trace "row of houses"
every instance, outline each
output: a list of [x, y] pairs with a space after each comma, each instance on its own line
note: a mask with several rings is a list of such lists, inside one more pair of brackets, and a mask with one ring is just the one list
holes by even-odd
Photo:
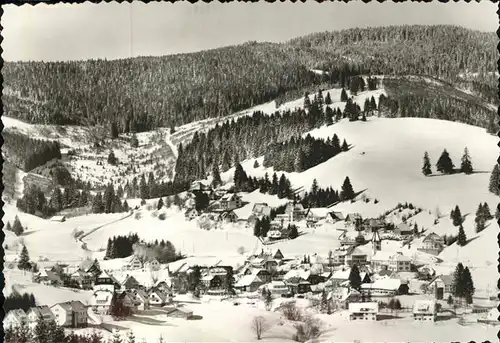
[[[352, 321], [374, 321], [378, 320], [379, 316], [379, 304], [376, 302], [355, 302], [349, 304], [349, 319]], [[414, 302], [413, 311], [413, 317], [415, 321], [428, 321], [432, 322], [436, 321], [437, 317], [437, 309], [436, 302], [432, 300], [418, 300]]]
[[86, 305], [79, 301], [69, 301], [67, 302], [58, 303], [50, 307], [46, 306], [39, 306], [30, 308], [27, 312], [21, 309], [15, 309], [8, 312], [4, 319], [4, 328], [12, 328], [26, 325], [29, 329], [33, 330], [40, 321], [47, 323], [54, 321], [58, 326], [70, 328], [77, 328], [86, 327], [88, 324], [88, 317]]

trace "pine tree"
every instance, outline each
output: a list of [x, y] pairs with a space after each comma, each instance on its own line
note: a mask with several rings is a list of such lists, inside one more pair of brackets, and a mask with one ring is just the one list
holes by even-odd
[[123, 342], [120, 335], [118, 331], [116, 331], [113, 335], [111, 339], [110, 343], [123, 343]]
[[426, 176], [432, 174], [431, 165], [429, 157], [427, 152], [425, 152], [424, 155], [423, 162], [422, 173]]
[[445, 149], [441, 155], [436, 165], [438, 171], [445, 174], [452, 174], [454, 171], [454, 165], [446, 149]]
[[453, 218], [452, 216], [453, 224], [454, 226], [458, 226], [462, 224], [463, 222], [463, 218], [460, 210], [457, 204], [453, 212]]
[[50, 200], [50, 204], [53, 209], [58, 212], [62, 210], [63, 206], [62, 202], [63, 202], [61, 190], [59, 187], [55, 187]]
[[273, 173], [272, 179], [271, 186], [269, 194], [273, 195], [278, 193], [278, 178], [276, 173]]
[[465, 246], [467, 243], [467, 238], [463, 227], [461, 223], [459, 226], [459, 228], [457, 242], [458, 245], [461, 246]]
[[496, 209], [495, 215], [495, 219], [497, 220], [500, 220], [500, 204], [499, 204]]
[[343, 151], [347, 151], [349, 150], [349, 146], [346, 141], [345, 138], [341, 147], [342, 152]]
[[140, 195], [141, 199], [149, 199], [149, 190], [148, 186], [146, 182], [145, 176], [143, 173], [141, 176], [139, 188], [140, 192]]
[[482, 219], [483, 213], [483, 205], [481, 202], [478, 206], [478, 208], [476, 212], [476, 216], [475, 221], [477, 222], [481, 217]]
[[340, 100], [342, 102], [346, 102], [348, 99], [348, 97], [346, 92], [344, 88], [342, 88]]
[[475, 288], [470, 271], [468, 267], [465, 267], [465, 268], [462, 274], [462, 282], [464, 297], [466, 298], [467, 304], [472, 304], [473, 300], [473, 296], [475, 292]]
[[92, 212], [95, 213], [103, 213], [104, 211], [104, 206], [102, 196], [100, 192], [98, 192], [94, 198], [93, 200], [92, 207]]
[[333, 119], [334, 113], [332, 109], [328, 106], [327, 105], [325, 112], [325, 119], [324, 121], [325, 125], [329, 126], [333, 124]]
[[21, 251], [18, 263], [18, 268], [22, 270], [29, 270], [31, 267], [29, 255], [28, 251], [25, 245], [23, 245], [23, 247]]
[[465, 289], [463, 279], [464, 267], [462, 263], [458, 263], [454, 272], [453, 277], [453, 283], [452, 290], [453, 296], [458, 297], [463, 297], [465, 294]]
[[375, 110], [377, 110], [377, 106], [374, 96], [372, 96], [370, 102], [371, 102], [371, 106], [370, 107], [372, 111]]
[[160, 197], [158, 201], [157, 208], [157, 210], [161, 210], [161, 209], [164, 205], [163, 199]]
[[294, 163], [294, 171], [297, 172], [301, 172], [305, 170], [306, 158], [306, 156], [303, 150], [301, 149], [299, 149], [296, 155]]
[[113, 151], [110, 151], [109, 156], [108, 154], [108, 158], [107, 160], [110, 165], [116, 165], [117, 161], [116, 157], [115, 156]]
[[258, 168], [260, 166], [258, 161], [257, 159], [254, 161], [253, 168]]
[[311, 102], [309, 98], [309, 92], [306, 92], [304, 96], [304, 109], [309, 110], [309, 109], [311, 106]]
[[499, 195], [500, 195], [500, 168], [498, 164], [495, 164], [490, 177], [489, 186], [489, 191], [494, 194]]
[[131, 139], [130, 142], [132, 148], [137, 148], [139, 144], [138, 145], [138, 140], [135, 134], [133, 134]]
[[324, 288], [321, 294], [320, 307], [320, 311], [323, 313], [327, 311], [328, 304], [328, 300], [326, 291]]
[[358, 290], [361, 288], [361, 284], [362, 282], [359, 270], [357, 265], [355, 263], [351, 268], [349, 276], [349, 282], [351, 287], [357, 290]]
[[461, 166], [460, 171], [466, 174], [472, 174], [473, 172], [473, 168], [471, 160], [467, 147], [464, 149], [464, 153], [463, 156], [461, 160]]
[[290, 224], [289, 227], [289, 237], [290, 239], [294, 239], [298, 237], [298, 230], [296, 225], [292, 224]]
[[476, 218], [476, 233], [478, 233], [482, 232], [485, 228], [485, 222], [482, 217], [478, 218], [480, 219]]
[[127, 335], [127, 343], [136, 343], [136, 338], [132, 330], [129, 330], [129, 331]]
[[124, 211], [124, 212], [128, 212], [129, 210], [129, 206], [127, 201], [125, 199], [122, 206]]
[[489, 205], [485, 202], [482, 207], [482, 217], [483, 217], [485, 221], [493, 219], [493, 215], [492, 217], [489, 207]]
[[103, 198], [104, 206], [104, 212], [107, 213], [112, 213], [113, 211], [113, 204], [115, 201], [114, 189], [112, 184], [110, 182], [107, 187], [104, 194]]
[[261, 224], [259, 219], [256, 219], [254, 226], [254, 236], [256, 237], [260, 237], [261, 235]]
[[24, 233], [24, 229], [17, 215], [16, 214], [14, 221], [14, 223], [12, 227], [12, 232], [13, 232], [18, 236], [22, 235]]
[[218, 165], [216, 164], [218, 163], [214, 163], [212, 169], [212, 187], [216, 188], [220, 186], [222, 183], [222, 182]]
[[12, 228], [10, 222], [7, 222], [6, 225], [5, 230], [8, 231], [12, 231]]
[[341, 192], [340, 197], [342, 201], [349, 200], [353, 199], [355, 195], [353, 188], [350, 181], [349, 177], [346, 177], [343, 184], [341, 188]]
[[332, 102], [331, 97], [329, 92], [327, 92], [325, 99], [325, 105], [329, 105], [333, 103]]

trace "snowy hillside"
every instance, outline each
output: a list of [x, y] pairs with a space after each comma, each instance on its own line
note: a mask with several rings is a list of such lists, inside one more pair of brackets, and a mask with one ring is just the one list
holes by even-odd
[[[336, 134], [340, 137], [345, 137], [352, 146], [352, 149], [301, 173], [285, 173], [295, 187], [303, 186], [307, 191], [312, 186], [312, 180], [316, 178], [321, 187], [331, 186], [338, 190], [348, 175], [356, 191], [363, 191], [371, 197], [379, 200], [384, 205], [378, 205], [380, 209], [393, 207], [400, 202], [411, 202], [417, 206], [433, 210], [438, 206], [442, 213], [448, 213], [454, 206], [459, 205], [463, 213], [475, 213], [479, 202], [488, 202], [493, 209], [499, 198], [488, 192], [489, 176], [498, 154], [496, 146], [497, 138], [487, 133], [483, 129], [459, 123], [429, 119], [413, 118], [404, 118], [390, 119], [369, 117], [367, 122], [351, 122], [344, 120], [328, 127], [324, 126], [311, 132], [312, 137], [327, 138]], [[444, 148], [448, 151], [456, 167], [460, 167], [460, 159], [466, 146], [469, 150], [476, 173], [469, 175], [462, 174], [442, 175], [436, 172], [435, 164]], [[262, 177], [266, 172], [272, 175], [274, 169], [261, 167], [253, 168], [254, 159], [241, 163], [247, 173], [253, 176]], [[427, 177], [421, 174], [422, 160], [425, 150], [430, 155], [434, 175]], [[230, 181], [235, 170], [231, 169], [222, 175], [223, 179]]]

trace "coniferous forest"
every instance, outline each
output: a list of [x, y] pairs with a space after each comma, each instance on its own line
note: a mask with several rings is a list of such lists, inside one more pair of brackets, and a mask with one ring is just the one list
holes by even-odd
[[[350, 76], [362, 74], [431, 75], [450, 82], [459, 80], [459, 74], [467, 70], [483, 74], [496, 71], [497, 49], [497, 36], [493, 33], [484, 33], [453, 26], [427, 26], [413, 25], [344, 30], [335, 32], [319, 33], [297, 38], [282, 44], [249, 42], [244, 44], [194, 53], [155, 57], [143, 57], [110, 61], [100, 60], [61, 62], [7, 62], [3, 66], [5, 115], [31, 122], [53, 124], [109, 125], [116, 126], [117, 132], [143, 131], [162, 126], [168, 127], [211, 117], [223, 116], [285, 95], [291, 92], [303, 92], [315, 85], [325, 84], [347, 86], [346, 79]], [[496, 94], [489, 85], [484, 93], [484, 85], [474, 85], [482, 94]], [[315, 68], [328, 71], [325, 75], [315, 75], [309, 68]]]
[[40, 140], [31, 138], [23, 134], [4, 130], [2, 134], [4, 141], [2, 149], [9, 158], [10, 162], [14, 164], [17, 167], [27, 172], [55, 158], [61, 158], [61, 155], [59, 143], [55, 141]]

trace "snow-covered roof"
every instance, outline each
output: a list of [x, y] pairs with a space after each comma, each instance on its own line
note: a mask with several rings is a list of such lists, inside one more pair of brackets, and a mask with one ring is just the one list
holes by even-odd
[[402, 283], [403, 282], [399, 279], [391, 278], [379, 278], [381, 279], [377, 279], [374, 283], [365, 284], [367, 283], [361, 285], [361, 288], [366, 289], [375, 289], [386, 290], [397, 291], [400, 287]]
[[413, 313], [416, 314], [431, 314], [435, 313], [436, 303], [434, 300], [416, 300], [413, 307]]
[[20, 319], [22, 319], [26, 318], [27, 315], [26, 314], [22, 309], [13, 309], [7, 312], [6, 316], [12, 316], [16, 317]]
[[245, 275], [240, 278], [235, 284], [235, 287], [245, 287], [250, 285], [253, 283], [263, 283], [263, 282], [258, 276], [254, 274], [249, 274], [251, 275]]
[[423, 242], [432, 241], [443, 241], [443, 238], [434, 232], [430, 232], [423, 240]]
[[308, 214], [310, 214], [315, 217], [318, 218], [326, 218], [331, 211], [331, 210], [332, 209], [324, 207], [326, 208], [309, 208]]
[[59, 216], [54, 216], [49, 220], [54, 221], [62, 221], [66, 220], [66, 217], [62, 215], [57, 215]]
[[296, 269], [292, 269], [282, 278], [285, 280], [287, 280], [293, 278], [300, 278], [304, 280], [307, 280], [309, 277], [311, 273], [309, 270]]
[[377, 314], [378, 312], [378, 303], [376, 302], [364, 302], [362, 303], [349, 303], [349, 312], [352, 313], [372, 313]]
[[280, 289], [287, 288], [286, 284], [282, 281], [273, 281], [269, 284], [269, 288], [272, 289]]

